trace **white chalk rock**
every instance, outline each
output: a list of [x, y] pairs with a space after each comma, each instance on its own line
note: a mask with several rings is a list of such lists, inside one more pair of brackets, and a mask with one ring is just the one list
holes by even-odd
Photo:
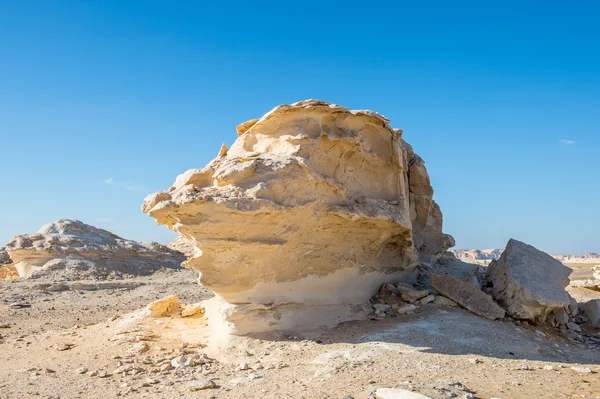
[[433, 193], [423, 161], [402, 138], [402, 131], [391, 128], [386, 118], [372, 111], [355, 111], [316, 100], [308, 100], [289, 105], [278, 106], [264, 116], [238, 126], [238, 138], [229, 149], [223, 147], [217, 157], [204, 168], [190, 170], [179, 176], [169, 191], [148, 195], [142, 208], [144, 212], [175, 231], [196, 247], [196, 251], [190, 251], [185, 266], [201, 272], [201, 285], [217, 293], [220, 303], [210, 302], [208, 313], [218, 308], [222, 318], [234, 332], [239, 334], [269, 330], [331, 326], [343, 321], [364, 318], [369, 310], [366, 302], [384, 282], [414, 281], [420, 258], [425, 260], [453, 245], [453, 238], [442, 233], [442, 214], [432, 198]]

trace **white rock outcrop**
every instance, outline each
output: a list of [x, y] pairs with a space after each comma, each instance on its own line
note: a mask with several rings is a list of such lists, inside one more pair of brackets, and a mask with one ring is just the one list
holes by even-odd
[[372, 111], [354, 111], [318, 100], [308, 100], [289, 105], [278, 106], [261, 118], [238, 125], [238, 138], [229, 150], [224, 144], [217, 157], [204, 168], [190, 170], [179, 176], [169, 191], [148, 195], [142, 208], [144, 212], [192, 242], [198, 250], [184, 265], [201, 272], [201, 284], [219, 295], [214, 304], [220, 309], [212, 314], [209, 305], [205, 313], [223, 316], [232, 331], [238, 333], [333, 324], [363, 316], [362, 307], [383, 282], [414, 281], [419, 262], [445, 250], [454, 244], [452, 237], [442, 233], [442, 213], [432, 198], [433, 192], [423, 161], [402, 138], [402, 131], [390, 127], [387, 119]]
[[9, 254], [21, 278], [49, 278], [55, 280], [77, 280], [119, 278], [151, 274], [162, 268], [178, 268], [186, 256], [157, 243], [140, 243], [122, 238], [105, 230], [88, 225], [76, 220], [61, 219], [43, 226], [37, 233], [16, 236], [6, 247]]
[[488, 268], [487, 277], [493, 286], [493, 296], [511, 317], [518, 319], [531, 320], [545, 320], [547, 315], [556, 309], [561, 309], [567, 307], [571, 304], [571, 298], [565, 289], [569, 283], [569, 275], [573, 271], [554, 258], [530, 245], [511, 239], [501, 257], [497, 260], [492, 261]]

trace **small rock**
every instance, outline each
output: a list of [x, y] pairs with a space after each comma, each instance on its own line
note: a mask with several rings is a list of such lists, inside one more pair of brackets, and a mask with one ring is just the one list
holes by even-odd
[[429, 295], [429, 290], [417, 290], [413, 287], [407, 284], [400, 283], [395, 287], [400, 294], [402, 299], [408, 302], [414, 302]]
[[120, 374], [128, 372], [133, 370], [133, 368], [134, 368], [132, 364], [126, 364], [119, 367], [113, 371], [113, 374]]
[[432, 303], [443, 306], [456, 307], [460, 306], [456, 303], [456, 302], [450, 299], [440, 295], [437, 295]]
[[567, 325], [567, 328], [572, 331], [579, 332], [583, 331], [582, 330], [582, 329], [578, 324], [571, 322], [570, 321]]
[[131, 354], [142, 354], [148, 352], [150, 349], [149, 345], [145, 342], [139, 342], [130, 348], [128, 352]]
[[248, 379], [251, 380], [259, 379], [263, 377], [257, 373], [252, 373], [248, 375]]
[[553, 371], [556, 369], [554, 367], [550, 365], [547, 365], [543, 367], [544, 370]]
[[162, 317], [175, 312], [179, 310], [180, 308], [179, 300], [177, 295], [171, 295], [148, 304], [146, 308], [150, 313], [152, 317]]
[[75, 370], [75, 373], [80, 374], [84, 374], [88, 372], [88, 369], [84, 367], [80, 368], [79, 368]]
[[469, 361], [471, 364], [478, 364], [483, 363], [483, 361], [477, 358], [473, 358], [469, 359]]
[[419, 303], [423, 304], [427, 304], [433, 302], [434, 302], [435, 298], [436, 298], [435, 295], [431, 294], [419, 300]]
[[8, 323], [0, 323], [0, 328], [4, 329], [11, 328], [11, 325]]
[[112, 375], [102, 370], [100, 370], [99, 372], [98, 370], [97, 376], [100, 378], [106, 378]]
[[407, 314], [411, 312], [413, 312], [417, 309], [416, 305], [412, 304], [407, 304], [405, 305], [396, 307], [395, 309], [398, 314]]
[[215, 382], [211, 380], [206, 379], [208, 380], [203, 380], [193, 381], [187, 386], [188, 390], [193, 392], [196, 391], [204, 390], [209, 389], [214, 389], [216, 386]]
[[242, 371], [250, 369], [250, 368], [247, 363], [240, 363], [238, 367], [237, 368], [238, 371]]
[[181, 315], [183, 317], [188, 317], [193, 316], [198, 314], [202, 314], [206, 311], [201, 303], [197, 303], [197, 304], [186, 305], [184, 309], [182, 310]]
[[589, 368], [584, 367], [580, 367], [574, 366], [576, 367], [571, 367], [571, 369], [577, 372], [582, 373], [592, 373], [592, 370]]
[[70, 344], [66, 344], [62, 343], [64, 344], [57, 344], [55, 347], [57, 351], [64, 351], [69, 350], [76, 345]]

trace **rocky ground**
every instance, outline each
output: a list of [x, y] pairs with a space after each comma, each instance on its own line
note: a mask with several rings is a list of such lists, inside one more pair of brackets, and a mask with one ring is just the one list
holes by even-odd
[[[597, 345], [570, 342], [550, 328], [508, 321], [489, 321], [462, 309], [432, 304], [420, 305], [415, 314], [345, 323], [332, 330], [321, 330], [297, 335], [275, 334], [233, 339], [226, 348], [209, 347], [202, 317], [145, 319], [137, 317], [135, 312], [154, 300], [176, 293], [183, 303], [194, 303], [212, 296], [196, 284], [197, 272], [168, 270], [146, 277], [106, 282], [69, 282], [53, 287], [30, 280], [0, 282], [0, 398], [8, 398], [229, 398], [370, 398], [380, 388], [404, 388], [435, 398], [570, 398], [575, 397], [600, 398], [600, 351]], [[600, 293], [590, 291], [585, 294], [600, 297]]]

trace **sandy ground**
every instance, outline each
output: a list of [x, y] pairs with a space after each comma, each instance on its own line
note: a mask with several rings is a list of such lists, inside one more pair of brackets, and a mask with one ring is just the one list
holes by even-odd
[[[196, 272], [184, 270], [162, 272], [151, 277], [113, 282], [108, 287], [86, 282], [79, 286], [87, 289], [53, 292], [33, 281], [0, 282], [0, 323], [9, 323], [11, 328], [0, 328], [0, 398], [221, 398], [343, 398], [347, 396], [366, 399], [379, 387], [403, 387], [435, 398], [464, 397], [489, 398], [600, 398], [600, 347], [569, 342], [549, 328], [508, 321], [489, 321], [462, 309], [423, 305], [417, 314], [372, 321], [350, 322], [331, 330], [290, 335], [276, 334], [253, 337], [235, 337], [220, 351], [208, 346], [202, 316], [187, 318], [138, 319], [128, 314], [161, 297], [176, 293], [184, 303], [193, 303], [211, 297], [210, 293], [196, 285]], [[181, 355], [202, 360], [195, 366], [170, 369], [171, 360]], [[212, 380], [216, 387], [197, 391], [199, 381]], [[19, 301], [32, 307], [13, 309], [8, 305]], [[600, 293], [586, 292], [590, 296], [600, 297]], [[198, 332], [183, 336], [182, 331]], [[119, 366], [126, 374], [117, 373]], [[578, 372], [571, 367], [583, 367]]]

